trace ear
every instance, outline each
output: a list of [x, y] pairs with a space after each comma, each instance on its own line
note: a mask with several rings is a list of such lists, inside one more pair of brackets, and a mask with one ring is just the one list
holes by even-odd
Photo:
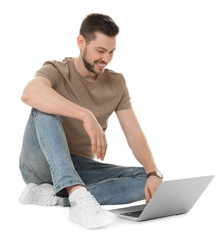
[[86, 43], [85, 38], [81, 35], [80, 34], [77, 38], [77, 43], [80, 50], [81, 51], [85, 49]]

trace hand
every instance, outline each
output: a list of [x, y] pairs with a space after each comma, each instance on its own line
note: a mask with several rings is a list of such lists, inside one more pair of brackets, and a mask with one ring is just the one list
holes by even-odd
[[152, 198], [152, 196], [153, 196], [162, 182], [162, 179], [159, 178], [155, 176], [151, 176], [147, 179], [144, 190], [145, 194], [146, 203], [148, 203], [150, 199], [150, 194]]
[[90, 138], [92, 147], [92, 153], [97, 156], [98, 159], [104, 160], [107, 148], [107, 143], [106, 139], [105, 134], [102, 128], [95, 117], [91, 112], [89, 112], [84, 119], [83, 124], [83, 126], [85, 130]]

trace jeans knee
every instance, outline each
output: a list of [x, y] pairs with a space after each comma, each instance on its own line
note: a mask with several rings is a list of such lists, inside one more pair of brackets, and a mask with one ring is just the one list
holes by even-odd
[[135, 177], [138, 176], [145, 178], [147, 178], [147, 176], [143, 167], [135, 167], [137, 168], [133, 168], [133, 173]]
[[41, 179], [33, 172], [23, 163], [20, 163], [20, 164], [19, 168], [23, 179], [26, 184], [32, 183], [39, 184], [37, 185], [42, 184], [45, 182]]
[[51, 120], [55, 119], [60, 121], [61, 123], [63, 119], [61, 115], [51, 114], [46, 113], [38, 110], [34, 108], [32, 108], [31, 113], [36, 119], [36, 117], [45, 118], [50, 120], [53, 119]]

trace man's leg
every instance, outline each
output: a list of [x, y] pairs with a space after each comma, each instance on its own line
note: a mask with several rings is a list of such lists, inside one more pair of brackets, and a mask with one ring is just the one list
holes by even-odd
[[[70, 219], [88, 228], [98, 228], [113, 222], [116, 220], [116, 216], [108, 211], [104, 211], [92, 195], [86, 190], [85, 185], [74, 167], [73, 162], [72, 162], [63, 128], [61, 122], [61, 117], [44, 113], [33, 108], [25, 131], [20, 159], [20, 168], [24, 179], [26, 183], [32, 183], [41, 184], [42, 188], [44, 183], [53, 183], [55, 191], [59, 194], [66, 196], [68, 195], [65, 189], [71, 186], [79, 186], [79, 188], [72, 192], [69, 198], [71, 206], [70, 213]], [[37, 186], [34, 194], [40, 190]]]
[[123, 204], [130, 203], [136, 201], [145, 199], [144, 189], [147, 178], [146, 174], [143, 167], [124, 167], [111, 164], [105, 164], [101, 162], [87, 159], [85, 158], [72, 155], [72, 159], [75, 167], [80, 176], [86, 184], [86, 188], [94, 195], [98, 202], [102, 205]]
[[74, 185], [85, 185], [78, 174], [73, 165], [67, 144], [67, 143], [61, 122], [61, 117], [59, 116], [43, 113], [33, 108], [25, 130], [20, 158], [20, 167], [24, 181], [28, 183], [32, 182], [38, 184], [49, 183], [54, 185], [55, 192], [63, 196], [67, 196], [67, 191], [63, 191], [66, 187]]

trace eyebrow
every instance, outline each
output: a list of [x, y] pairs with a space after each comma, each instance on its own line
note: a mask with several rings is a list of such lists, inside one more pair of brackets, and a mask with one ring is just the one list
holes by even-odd
[[[108, 51], [108, 50], [102, 47], [97, 47], [98, 50]], [[117, 49], [115, 48], [110, 51], [115, 51]]]

